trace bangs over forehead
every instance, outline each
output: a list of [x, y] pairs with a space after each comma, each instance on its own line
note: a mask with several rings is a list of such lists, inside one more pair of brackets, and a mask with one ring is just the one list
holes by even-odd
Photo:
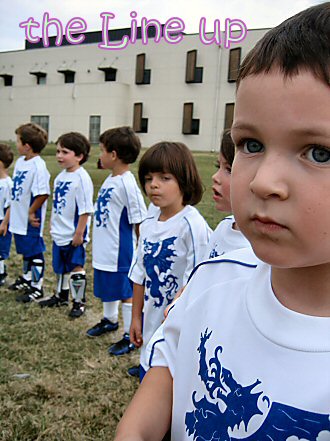
[[274, 68], [278, 68], [285, 76], [293, 76], [304, 70], [311, 71], [317, 77], [330, 86], [330, 2], [326, 2], [321, 4], [307, 9], [288, 19], [267, 33], [246, 56], [241, 66], [237, 83], [238, 88], [242, 79], [250, 75], [266, 72], [267, 73]]
[[183, 200], [184, 204], [195, 205], [200, 201], [203, 193], [203, 185], [191, 152], [185, 144], [178, 142], [159, 142], [148, 149], [140, 160], [138, 174], [140, 183], [145, 193], [145, 178], [148, 173], [171, 173], [176, 179], [183, 195]]

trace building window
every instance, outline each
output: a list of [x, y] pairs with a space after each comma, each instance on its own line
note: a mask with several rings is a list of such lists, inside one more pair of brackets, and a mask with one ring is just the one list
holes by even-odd
[[143, 118], [143, 103], [136, 103], [134, 104], [133, 123], [133, 130], [138, 133], [147, 133], [148, 131], [148, 120], [147, 118]]
[[196, 66], [197, 60], [197, 50], [192, 50], [187, 52], [186, 63], [186, 75], [185, 79], [186, 83], [202, 83], [203, 77], [203, 67], [198, 67]]
[[89, 117], [89, 139], [90, 143], [95, 144], [99, 142], [100, 133], [101, 121], [101, 116], [95, 115], [93, 115]]
[[98, 67], [98, 70], [103, 71], [105, 75], [104, 79], [105, 79], [106, 82], [111, 81], [116, 81], [116, 77], [117, 69], [109, 67]]
[[194, 119], [193, 116], [193, 103], [184, 103], [183, 112], [183, 116], [182, 133], [185, 134], [191, 134], [195, 135], [199, 134], [199, 126], [200, 120], [198, 119]]
[[238, 77], [239, 67], [240, 69], [241, 55], [241, 48], [230, 49], [229, 55], [228, 76], [228, 82], [236, 82]]
[[12, 86], [13, 84], [13, 75], [7, 74], [0, 74], [0, 77], [2, 77], [4, 81], [4, 86]]
[[63, 74], [64, 76], [64, 83], [74, 83], [75, 81], [75, 71], [71, 70], [72, 69], [67, 69], [63, 68], [63, 69], [60, 68], [56, 71]]
[[227, 103], [225, 107], [225, 116], [224, 129], [230, 129], [232, 125], [233, 121], [234, 111], [234, 103]]
[[145, 69], [145, 61], [146, 55], [144, 54], [138, 54], [136, 58], [136, 67], [135, 82], [137, 85], [150, 84], [151, 70], [149, 69]]
[[30, 74], [35, 76], [36, 77], [36, 81], [38, 85], [42, 85], [46, 84], [46, 80], [47, 74], [44, 72], [38, 71], [34, 71], [36, 72], [30, 72]]
[[45, 130], [49, 133], [49, 116], [31, 116], [31, 122], [39, 125]]

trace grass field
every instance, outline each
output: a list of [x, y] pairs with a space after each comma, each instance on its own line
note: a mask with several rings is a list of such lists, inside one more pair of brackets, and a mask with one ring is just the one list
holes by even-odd
[[[28, 441], [32, 440], [63, 441], [111, 441], [114, 437], [115, 428], [126, 406], [138, 385], [138, 380], [127, 375], [127, 368], [138, 362], [138, 352], [122, 357], [110, 357], [107, 352], [108, 346], [121, 337], [122, 330], [92, 340], [85, 336], [86, 330], [101, 318], [102, 305], [92, 295], [91, 245], [88, 249], [86, 269], [88, 278], [87, 294], [88, 306], [84, 316], [74, 321], [69, 321], [66, 308], [47, 309], [43, 310], [36, 304], [21, 305], [15, 301], [15, 295], [5, 287], [0, 288], [0, 423], [0, 441]], [[213, 208], [211, 188], [211, 177], [213, 173], [216, 153], [196, 153], [195, 156], [206, 190], [202, 201], [198, 207], [213, 229], [222, 217]], [[51, 242], [49, 232], [49, 220], [50, 204], [48, 204], [48, 212], [44, 234], [47, 247], [45, 281], [44, 286], [47, 295], [53, 294], [56, 287], [56, 280], [51, 267]], [[95, 197], [100, 186], [107, 175], [107, 171], [97, 170], [98, 147], [93, 147], [91, 156], [85, 167], [90, 174], [95, 186]], [[17, 255], [13, 246], [7, 266], [9, 283], [21, 273], [21, 256]], [[46, 162], [53, 179], [60, 170], [55, 160], [55, 146], [48, 146], [42, 155]], [[131, 169], [136, 173], [136, 165]]]

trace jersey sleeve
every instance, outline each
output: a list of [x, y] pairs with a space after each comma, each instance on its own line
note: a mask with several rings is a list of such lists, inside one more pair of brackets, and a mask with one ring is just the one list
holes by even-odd
[[44, 162], [45, 161], [41, 162], [36, 162], [35, 167], [34, 174], [31, 188], [32, 194], [34, 197], [42, 195], [50, 195], [50, 175], [48, 171]]
[[139, 188], [133, 175], [129, 174], [123, 177], [123, 183], [127, 200], [127, 209], [128, 219], [130, 224], [140, 224], [146, 217], [147, 211], [143, 196]]
[[186, 226], [185, 231], [183, 239], [186, 249], [187, 262], [185, 271], [183, 277], [183, 287], [187, 282], [189, 277], [194, 267], [203, 260], [205, 253], [206, 248], [212, 231], [203, 217], [199, 215], [200, 216], [188, 217], [183, 218], [187, 225]]
[[76, 191], [76, 201], [78, 209], [78, 215], [89, 214], [93, 213], [94, 209], [93, 202], [93, 184], [90, 177], [87, 173], [88, 172], [79, 174], [79, 179]]
[[143, 285], [145, 280], [146, 275], [145, 271], [145, 267], [143, 263], [143, 243], [142, 235], [140, 235], [136, 252], [135, 257], [132, 262], [128, 275], [129, 279], [134, 283], [138, 284]]

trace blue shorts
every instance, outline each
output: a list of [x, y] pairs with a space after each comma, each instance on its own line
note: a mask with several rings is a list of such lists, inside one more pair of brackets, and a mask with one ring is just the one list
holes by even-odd
[[43, 253], [46, 249], [43, 238], [39, 236], [21, 235], [14, 233], [15, 244], [17, 253], [23, 255], [23, 258], [29, 258]]
[[8, 230], [5, 236], [0, 236], [0, 258], [3, 259], [7, 259], [9, 258], [11, 243], [12, 235]]
[[56, 274], [63, 274], [70, 273], [75, 267], [79, 266], [83, 267], [86, 259], [86, 255], [85, 248], [83, 244], [77, 247], [73, 247], [70, 242], [70, 244], [63, 246], [59, 246], [53, 241], [52, 254], [52, 261], [53, 269]]
[[94, 269], [94, 296], [101, 299], [103, 303], [104, 302], [109, 302], [119, 300], [123, 300], [131, 298], [133, 295], [133, 284], [129, 279], [127, 273], [102, 271], [103, 270]]

